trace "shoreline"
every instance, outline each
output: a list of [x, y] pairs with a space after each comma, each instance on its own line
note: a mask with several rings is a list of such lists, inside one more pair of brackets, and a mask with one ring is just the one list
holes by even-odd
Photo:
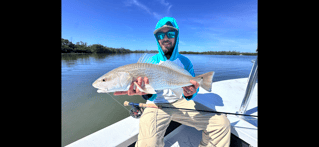
[[[66, 39], [61, 38], [61, 53], [78, 53], [82, 54], [95, 53], [117, 54], [136, 53], [158, 53], [158, 51], [156, 50], [139, 50], [131, 51], [133, 50], [122, 48], [124, 47], [118, 48], [109, 47], [99, 44], [87, 45], [87, 43], [81, 41], [74, 44], [70, 41]], [[258, 52], [249, 52], [229, 51], [206, 51], [202, 52], [186, 51], [179, 51], [179, 54], [198, 54], [217, 55], [249, 55], [256, 56]]]

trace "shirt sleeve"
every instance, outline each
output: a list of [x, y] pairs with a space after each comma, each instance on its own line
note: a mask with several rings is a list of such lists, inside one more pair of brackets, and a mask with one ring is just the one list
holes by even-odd
[[[193, 70], [193, 65], [189, 59], [184, 56], [180, 55], [181, 56], [180, 59], [184, 66], [184, 69], [188, 71], [193, 77], [195, 77], [194, 68]], [[196, 93], [193, 94], [192, 97], [186, 98], [184, 95], [183, 93], [182, 95], [186, 100], [188, 100], [188, 101], [193, 99], [197, 94], [199, 90], [199, 88], [198, 86]]]

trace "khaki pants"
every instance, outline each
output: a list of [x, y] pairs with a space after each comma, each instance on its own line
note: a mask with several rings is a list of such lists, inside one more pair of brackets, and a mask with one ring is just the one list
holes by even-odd
[[[160, 109], [152, 108], [146, 108], [143, 113], [140, 119], [139, 128], [139, 133], [137, 143], [136, 141], [135, 147], [164, 147], [164, 135], [169, 124], [171, 120], [173, 120], [182, 124], [196, 128], [198, 130], [202, 130], [202, 139], [200, 143], [199, 147], [225, 147], [229, 147], [230, 143], [231, 130], [229, 121], [225, 115], [212, 113], [195, 111], [178, 109], [164, 108]], [[170, 104], [156, 104], [167, 107], [171, 107], [191, 109], [206, 110], [212, 110], [192, 100], [188, 101], [184, 99], [182, 99]]]

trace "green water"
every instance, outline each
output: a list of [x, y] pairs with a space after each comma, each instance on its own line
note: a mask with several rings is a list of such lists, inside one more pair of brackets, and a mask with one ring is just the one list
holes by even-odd
[[[103, 54], [61, 54], [61, 99], [62, 129], [62, 147], [106, 127], [129, 116], [129, 112], [114, 100], [110, 95], [103, 93], [96, 93], [97, 89], [92, 87], [92, 83], [98, 78], [109, 71], [120, 66], [137, 62], [139, 58], [142, 54], [138, 53], [133, 53], [129, 54], [115, 54], [111, 55]], [[195, 75], [199, 75], [211, 71], [215, 71], [213, 82], [224, 80], [248, 77], [252, 66], [251, 60], [255, 60], [257, 56], [214, 55], [198, 55], [186, 54], [185, 56], [191, 60], [194, 66]], [[122, 104], [125, 101], [129, 101], [137, 103], [146, 101], [140, 96], [113, 96], [113, 93], [109, 93]], [[130, 110], [130, 106], [126, 108]]]

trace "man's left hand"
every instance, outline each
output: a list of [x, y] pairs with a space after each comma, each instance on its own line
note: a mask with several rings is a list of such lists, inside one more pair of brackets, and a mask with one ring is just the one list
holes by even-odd
[[185, 87], [181, 87], [183, 88], [183, 92], [184, 96], [187, 96], [185, 97], [190, 96], [191, 96], [196, 93], [198, 86], [199, 88], [199, 83], [193, 80], [190, 80], [190, 82], [194, 85], [192, 85]]

